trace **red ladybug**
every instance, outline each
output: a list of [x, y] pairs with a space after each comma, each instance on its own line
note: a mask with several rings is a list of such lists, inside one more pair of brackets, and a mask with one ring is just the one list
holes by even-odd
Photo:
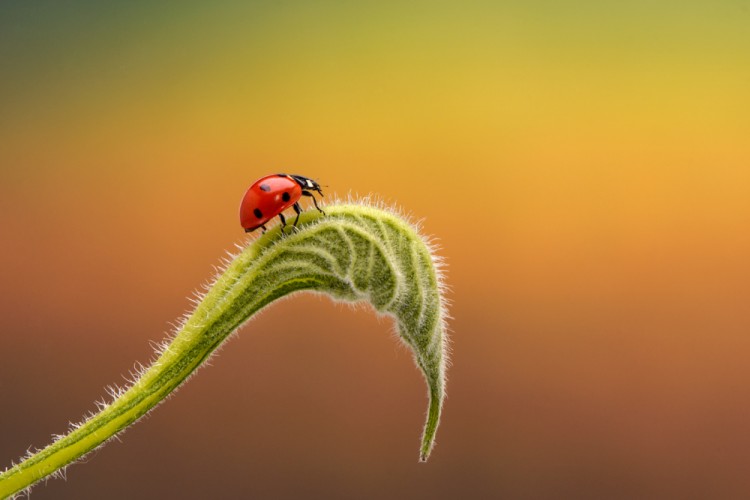
[[323, 197], [320, 185], [313, 180], [300, 175], [274, 174], [258, 179], [246, 192], [240, 205], [240, 220], [245, 232], [250, 232], [260, 227], [266, 230], [265, 224], [274, 217], [278, 215], [281, 221], [281, 231], [283, 235], [286, 220], [282, 212], [292, 206], [297, 215], [293, 225], [296, 226], [302, 210], [298, 202], [302, 195], [312, 197], [315, 206], [321, 213], [326, 214], [318, 205], [312, 191], [317, 191]]

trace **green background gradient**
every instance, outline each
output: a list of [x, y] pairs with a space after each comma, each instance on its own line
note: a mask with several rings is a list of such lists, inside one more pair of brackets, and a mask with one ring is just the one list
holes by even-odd
[[224, 250], [244, 241], [237, 217], [238, 202], [249, 183], [267, 173], [285, 171], [307, 175], [326, 185], [327, 199], [372, 193], [423, 220], [424, 231], [437, 237], [448, 264], [454, 353], [442, 428], [429, 464], [416, 463], [425, 399], [424, 385], [405, 348], [396, 345], [388, 320], [317, 297], [300, 296], [273, 307], [250, 324], [189, 384], [145, 421], [68, 473], [69, 479], [34, 489], [34, 498], [586, 498], [745, 497], [750, 495], [750, 397], [750, 1], [699, 2], [171, 2], [4, 2], [0, 3], [0, 312], [0, 466], [20, 457], [29, 445], [42, 446], [78, 417], [137, 361], [145, 362], [171, 321], [189, 307], [185, 297], [208, 277]]

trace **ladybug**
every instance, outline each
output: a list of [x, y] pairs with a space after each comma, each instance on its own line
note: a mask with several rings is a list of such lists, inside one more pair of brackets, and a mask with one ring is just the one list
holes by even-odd
[[276, 174], [263, 177], [250, 186], [243, 197], [240, 207], [240, 222], [246, 233], [261, 227], [266, 232], [265, 224], [278, 214], [281, 221], [281, 231], [283, 235], [286, 224], [286, 220], [282, 212], [292, 206], [297, 215], [294, 222], [295, 228], [302, 211], [298, 201], [303, 196], [308, 196], [312, 198], [316, 209], [325, 215], [324, 211], [319, 207], [312, 191], [316, 191], [323, 197], [320, 185], [313, 180], [300, 175]]

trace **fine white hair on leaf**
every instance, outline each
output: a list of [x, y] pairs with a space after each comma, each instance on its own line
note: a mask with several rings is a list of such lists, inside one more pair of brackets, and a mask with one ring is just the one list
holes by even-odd
[[237, 252], [227, 252], [214, 267], [211, 278], [197, 288], [187, 299], [194, 307], [172, 323], [166, 340], [159, 342], [149, 341], [155, 353], [147, 367], [137, 362], [124, 379], [128, 384], [104, 386], [105, 397], [94, 402], [97, 412], [87, 412], [79, 423], [71, 423], [68, 434], [53, 437], [53, 443], [42, 450], [30, 451], [20, 463], [13, 464], [0, 475], [0, 497], [23, 494], [36, 481], [54, 475], [65, 477], [65, 467], [101, 446], [158, 405], [170, 397], [220, 350], [239, 328], [270, 306], [298, 292], [319, 294], [358, 309], [366, 305], [381, 316], [393, 319], [393, 331], [412, 354], [427, 383], [429, 403], [419, 456], [420, 461], [425, 461], [432, 450], [444, 398], [449, 349], [446, 323], [448, 319], [445, 278], [445, 261], [437, 255], [438, 240], [421, 235], [422, 222], [374, 196], [356, 198], [351, 195], [324, 207], [326, 215], [313, 210], [303, 212], [298, 228], [288, 228], [282, 236], [278, 224], [263, 234], [253, 234], [243, 240], [247, 245], [236, 244]]

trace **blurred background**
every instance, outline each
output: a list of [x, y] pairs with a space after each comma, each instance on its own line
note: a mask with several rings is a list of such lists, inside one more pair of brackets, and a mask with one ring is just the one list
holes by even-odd
[[68, 471], [68, 479], [35, 487], [33, 498], [747, 498], [750, 494], [750, 362], [750, 4], [747, 0], [596, 2], [591, 1], [425, 2], [123, 2], [6, 0], [0, 4], [0, 403], [0, 467], [66, 430], [138, 361], [148, 361], [152, 347], [189, 306], [186, 297], [210, 276], [224, 251], [246, 242], [237, 215], [240, 198], [256, 177], [280, 171], [304, 174], [326, 185], [326, 199], [372, 193], [423, 221], [425, 232], [437, 238], [448, 264], [453, 358], [442, 425], [431, 461], [416, 463], [427, 389], [407, 350], [396, 341], [389, 319], [304, 294], [274, 306], [250, 323], [180, 393], [122, 436]]

